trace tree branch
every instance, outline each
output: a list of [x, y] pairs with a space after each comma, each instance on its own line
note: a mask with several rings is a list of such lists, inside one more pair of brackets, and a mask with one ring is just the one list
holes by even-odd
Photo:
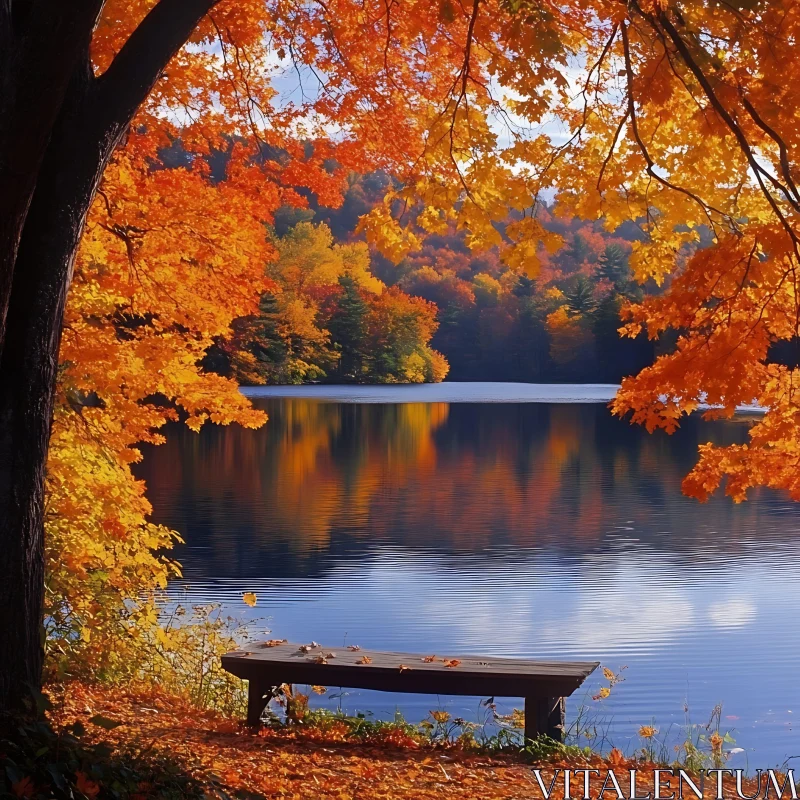
[[715, 229], [714, 222], [710, 212], [714, 212], [729, 220], [734, 224], [729, 215], [707, 203], [695, 193], [682, 186], [673, 183], [659, 174], [656, 169], [656, 165], [651, 156], [645, 143], [640, 134], [634, 95], [634, 75], [631, 56], [627, 25], [623, 22], [620, 27], [623, 49], [626, 77], [628, 86], [627, 91], [627, 97], [628, 115], [631, 121], [631, 130], [635, 141], [645, 161], [646, 171], [650, 177], [665, 187], [681, 193], [687, 196], [697, 203], [703, 210], [709, 222], [710, 228]]
[[107, 125], [117, 125], [125, 128], [153, 88], [169, 61], [188, 40], [192, 32], [203, 17], [220, 0], [160, 0], [133, 32], [108, 68], [98, 79], [98, 110]]

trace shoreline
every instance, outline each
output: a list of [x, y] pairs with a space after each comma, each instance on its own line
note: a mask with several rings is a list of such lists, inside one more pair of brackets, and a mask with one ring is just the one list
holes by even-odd
[[[414, 403], [540, 403], [566, 404], [605, 403], [612, 401], [620, 384], [544, 384], [497, 382], [467, 382], [445, 381], [440, 383], [402, 384], [319, 384], [240, 386], [239, 391], [245, 396], [252, 399], [266, 398], [313, 399], [329, 402], [391, 404]], [[755, 405], [738, 405], [736, 414], [763, 415], [767, 408]], [[708, 410], [714, 406], [701, 404], [698, 410]]]

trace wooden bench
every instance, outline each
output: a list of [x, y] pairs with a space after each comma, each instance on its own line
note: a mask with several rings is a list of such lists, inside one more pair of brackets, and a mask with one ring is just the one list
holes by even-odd
[[224, 669], [249, 682], [247, 723], [253, 726], [258, 725], [271, 690], [282, 684], [320, 685], [408, 693], [494, 697], [522, 697], [525, 701], [525, 737], [530, 740], [543, 733], [559, 741], [564, 738], [564, 699], [573, 693], [598, 666], [597, 662], [542, 661], [474, 656], [430, 656], [339, 647], [328, 648], [272, 640], [268, 642], [254, 643], [221, 657]]

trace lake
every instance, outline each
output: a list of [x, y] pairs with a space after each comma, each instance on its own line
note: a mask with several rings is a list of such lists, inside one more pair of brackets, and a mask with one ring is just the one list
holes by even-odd
[[[800, 534], [800, 508], [774, 492], [759, 491], [741, 506], [719, 496], [704, 504], [680, 495], [681, 478], [692, 468], [700, 442], [746, 442], [750, 417], [711, 423], [692, 416], [675, 435], [649, 434], [611, 416], [604, 402], [615, 388], [446, 383], [414, 387], [271, 387], [249, 391], [255, 404], [269, 412], [269, 423], [258, 431], [207, 426], [197, 435], [177, 424], [167, 428], [167, 444], [148, 448], [137, 473], [146, 480], [155, 520], [179, 531], [187, 541], [175, 551], [185, 574], [169, 586], [172, 598], [189, 603], [217, 602], [242, 620], [259, 620], [279, 638], [447, 655], [460, 652], [510, 656], [598, 660], [625, 678], [604, 701], [591, 700], [603, 682], [597, 674], [568, 702], [568, 723], [584, 702], [608, 742], [628, 751], [638, 745], [638, 726], [653, 723], [670, 742], [680, 741], [686, 725], [705, 723], [716, 704], [722, 703], [722, 726], [736, 741], [732, 766], [770, 767], [800, 753], [794, 717], [800, 714]], [[413, 722], [437, 707], [476, 721], [483, 714], [478, 699], [390, 695], [351, 690], [345, 698], [320, 700], [388, 718], [397, 707]], [[247, 608], [241, 596], [250, 590], [258, 595], [257, 608]]]

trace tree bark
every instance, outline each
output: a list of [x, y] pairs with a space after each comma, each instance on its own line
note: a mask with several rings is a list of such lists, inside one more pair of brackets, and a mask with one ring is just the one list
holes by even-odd
[[29, 207], [16, 256], [5, 329], [5, 341], [0, 358], [0, 547], [3, 553], [0, 574], [0, 710], [22, 711], [40, 684], [43, 652], [42, 613], [44, 585], [44, 553], [43, 514], [46, 460], [53, 412], [58, 356], [65, 303], [81, 232], [107, 157], [108, 144], [89, 138], [86, 123], [91, 117], [92, 75], [85, 70], [75, 77], [51, 136]]
[[[94, 77], [88, 51], [91, 34], [104, 0], [29, 0], [24, 4], [0, 0], [0, 171], [0, 180], [10, 175], [12, 193], [0, 192], [0, 561], [0, 718], [33, 712], [32, 695], [40, 689], [43, 658], [44, 540], [43, 515], [47, 456], [53, 413], [62, 323], [77, 250], [89, 208], [112, 153], [166, 65], [217, 0], [162, 0], [147, 14], [102, 77]], [[30, 106], [39, 85], [48, 87], [40, 109]], [[24, 164], [18, 160], [19, 147], [27, 148]]]
[[27, 214], [52, 131], [76, 66], [88, 50], [91, 34], [104, 0], [77, 0], [67, 3], [56, 0], [31, 0], [22, 4], [17, 0], [0, 0], [0, 184], [3, 188], [0, 194], [0, 353], [3, 348], [5, 325], [17, 255]]

